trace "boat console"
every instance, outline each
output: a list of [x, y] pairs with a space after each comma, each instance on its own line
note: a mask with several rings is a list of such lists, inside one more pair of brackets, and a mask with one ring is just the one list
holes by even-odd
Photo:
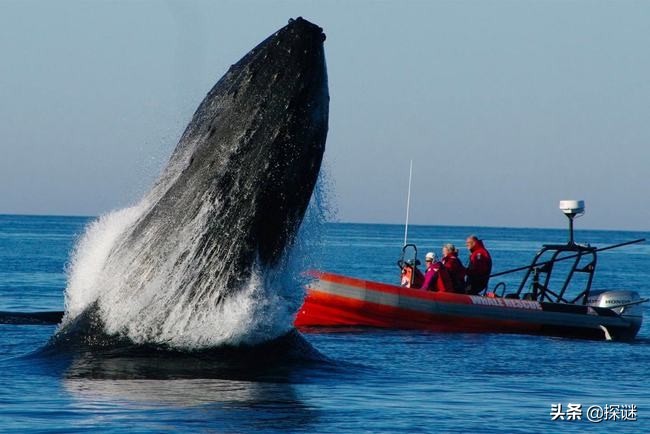
[[[597, 253], [602, 251], [640, 242], [645, 240], [636, 240], [603, 248], [599, 248], [586, 244], [575, 243], [574, 228], [574, 220], [585, 213], [585, 203], [581, 200], [561, 200], [559, 206], [560, 210], [569, 218], [569, 236], [567, 244], [545, 244], [534, 257], [530, 265], [512, 270], [493, 274], [491, 278], [520, 271], [526, 271], [515, 293], [505, 294], [505, 284], [499, 284], [503, 289], [501, 296], [505, 297], [554, 303], [579, 304], [584, 305], [588, 304], [597, 263]], [[565, 263], [569, 265], [564, 267], [562, 278], [552, 280], [556, 285], [554, 289], [550, 288], [554, 271]], [[575, 280], [581, 280], [582, 284], [575, 285], [571, 287]], [[575, 278], [580, 275], [584, 276], [583, 280]]]
[[[593, 247], [588, 244], [584, 245], [575, 243], [574, 230], [574, 219], [585, 214], [585, 204], [583, 200], [561, 200], [558, 207], [569, 218], [569, 241], [565, 244], [553, 244], [543, 245], [541, 250], [535, 256], [520, 284], [516, 293], [506, 295], [510, 298], [523, 298], [529, 300], [545, 301], [557, 303], [575, 303], [586, 304], [589, 297], [597, 262], [597, 248]], [[571, 265], [559, 289], [551, 290], [549, 286], [554, 268], [557, 263], [564, 260], [571, 261]], [[570, 296], [566, 293], [574, 277], [581, 273], [586, 275], [585, 283], [578, 293]], [[530, 292], [523, 293], [529, 287]]]

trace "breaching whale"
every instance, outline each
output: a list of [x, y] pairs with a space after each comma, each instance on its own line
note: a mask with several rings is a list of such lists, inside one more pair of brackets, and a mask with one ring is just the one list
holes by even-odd
[[[102, 218], [91, 226], [77, 247], [66, 291], [66, 311], [54, 342], [100, 333], [137, 343], [167, 344], [174, 347], [204, 347], [222, 344], [257, 343], [275, 338], [292, 329], [293, 315], [303, 299], [290, 294], [302, 288], [292, 286], [283, 275], [287, 257], [303, 219], [319, 175], [327, 135], [329, 98], [322, 29], [299, 17], [264, 40], [227, 71], [199, 105], [156, 184], [140, 203]], [[95, 343], [96, 335], [86, 340]]]

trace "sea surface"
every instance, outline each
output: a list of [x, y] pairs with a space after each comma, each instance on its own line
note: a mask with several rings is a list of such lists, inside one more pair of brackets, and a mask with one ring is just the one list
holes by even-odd
[[[303, 337], [326, 358], [323, 362], [296, 363], [268, 370], [263, 358], [221, 370], [192, 368], [210, 362], [179, 355], [185, 367], [182, 375], [174, 375], [165, 358], [147, 355], [128, 359], [106, 356], [101, 363], [89, 363], [81, 357], [50, 357], [42, 351], [56, 326], [0, 325], [0, 431], [5, 432], [318, 432], [444, 432], [473, 433], [586, 432], [650, 432], [650, 326], [646, 323], [633, 343], [590, 341], [550, 337], [486, 334], [442, 334], [411, 331], [356, 330], [336, 331], [311, 331]], [[72, 217], [0, 216], [0, 311], [62, 310], [67, 266], [75, 242], [90, 218]], [[314, 258], [320, 269], [395, 284], [399, 278], [396, 264], [403, 240], [403, 227], [394, 225], [328, 224], [323, 230], [323, 241]], [[462, 247], [464, 238], [472, 232], [483, 238], [494, 259], [494, 272], [526, 264], [543, 243], [566, 242], [565, 230], [424, 226], [410, 227], [410, 241], [419, 245], [421, 258], [430, 249], [439, 253], [443, 243], [452, 242]], [[650, 244], [646, 243], [600, 254], [594, 288], [630, 288], [650, 297]], [[596, 424], [587, 420], [587, 408], [598, 405], [637, 405], [637, 421], [607, 420]], [[577, 231], [577, 241], [603, 246], [643, 237], [650, 238], [650, 233], [603, 231]], [[582, 420], [551, 420], [551, 404], [582, 404]], [[509, 289], [514, 287], [522, 275], [503, 277]]]

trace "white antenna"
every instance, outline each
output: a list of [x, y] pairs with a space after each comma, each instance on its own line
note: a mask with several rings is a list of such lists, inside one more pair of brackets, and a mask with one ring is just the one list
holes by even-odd
[[413, 161], [412, 158], [410, 162], [409, 177], [408, 192], [407, 197], [406, 214], [406, 218], [404, 236], [404, 245], [408, 244], [407, 243], [408, 233], [409, 218], [410, 202], [411, 191], [412, 175]]

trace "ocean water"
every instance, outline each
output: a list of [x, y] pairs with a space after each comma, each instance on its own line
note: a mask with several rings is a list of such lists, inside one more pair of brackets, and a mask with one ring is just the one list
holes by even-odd
[[[248, 355], [196, 354], [151, 354], [145, 349], [127, 356], [107, 352], [100, 358], [79, 354], [50, 356], [42, 351], [56, 326], [0, 325], [0, 432], [157, 432], [166, 431], [233, 432], [436, 432], [481, 433], [578, 432], [650, 432], [650, 325], [645, 323], [634, 343], [602, 342], [547, 337], [486, 334], [447, 334], [378, 330], [310, 331], [303, 336], [324, 358], [320, 360], [279, 364], [269, 354], [285, 351], [281, 343]], [[62, 310], [65, 272], [72, 248], [90, 219], [75, 217], [0, 216], [0, 311]], [[396, 284], [403, 227], [388, 225], [332, 224], [325, 226], [322, 244], [314, 252], [319, 269]], [[413, 226], [409, 238], [421, 248], [420, 255], [449, 241], [460, 245], [467, 234], [475, 233], [484, 239], [494, 258], [495, 272], [528, 263], [541, 244], [566, 241], [564, 230]], [[650, 297], [650, 244], [640, 244], [600, 254], [594, 288], [630, 288]], [[586, 420], [588, 406], [637, 405], [637, 421], [606, 420], [596, 424]], [[577, 240], [602, 246], [643, 237], [650, 237], [650, 233], [599, 231], [577, 231]], [[550, 420], [551, 404], [582, 404], [582, 420]], [[520, 274], [503, 277], [509, 289], [516, 285]]]

